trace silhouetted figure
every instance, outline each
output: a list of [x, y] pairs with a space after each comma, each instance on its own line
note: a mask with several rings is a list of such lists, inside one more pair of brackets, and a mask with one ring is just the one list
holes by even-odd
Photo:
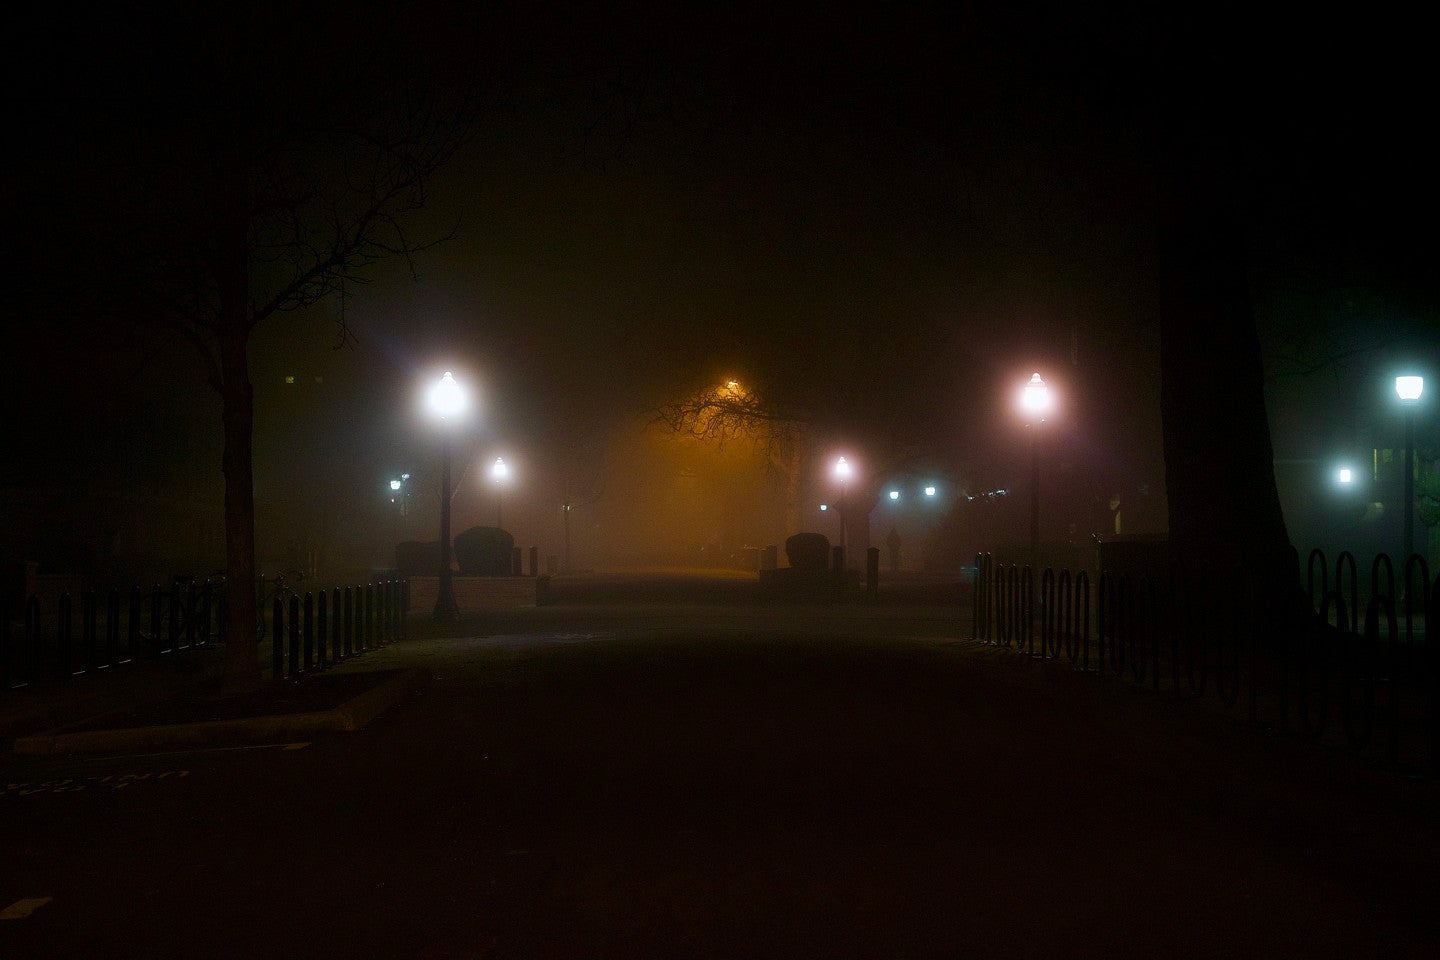
[[889, 558], [889, 567], [892, 574], [898, 572], [900, 556], [901, 539], [896, 529], [892, 524], [892, 528], [887, 537], [887, 543]]

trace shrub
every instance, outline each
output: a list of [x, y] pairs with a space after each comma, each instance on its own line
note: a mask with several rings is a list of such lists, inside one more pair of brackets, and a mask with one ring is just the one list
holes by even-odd
[[829, 566], [830, 544], [826, 535], [818, 533], [801, 532], [788, 537], [785, 543], [785, 553], [791, 568], [810, 570], [824, 570]]
[[454, 553], [461, 574], [473, 576], [509, 576], [512, 572], [513, 535], [497, 527], [473, 527], [454, 537]]

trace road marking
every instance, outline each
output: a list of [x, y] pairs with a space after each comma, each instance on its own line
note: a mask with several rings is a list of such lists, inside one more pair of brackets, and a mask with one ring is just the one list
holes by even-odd
[[0, 784], [0, 798], [30, 796], [40, 794], [55, 794], [80, 792], [90, 787], [100, 788], [123, 789], [143, 781], [162, 780], [172, 777], [179, 779], [190, 776], [190, 770], [166, 770], [156, 772], [98, 775], [60, 778], [23, 782], [11, 782]]
[[25, 919], [41, 907], [52, 901], [51, 897], [21, 899], [13, 903], [0, 912], [0, 920], [14, 920]]
[[130, 753], [96, 757], [85, 762], [92, 764], [103, 764], [116, 761], [153, 759], [180, 756], [191, 756], [218, 753], [273, 750], [290, 751], [304, 749], [313, 743], [306, 742], [221, 746], [197, 746], [185, 749], [144, 753]]

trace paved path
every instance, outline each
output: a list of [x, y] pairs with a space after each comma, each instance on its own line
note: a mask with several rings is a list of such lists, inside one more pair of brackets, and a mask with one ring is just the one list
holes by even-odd
[[404, 642], [370, 654], [344, 669], [425, 666], [434, 682], [359, 733], [323, 735], [304, 745], [61, 761], [6, 761], [0, 808], [0, 917], [0, 956], [627, 957], [1432, 957], [1440, 954], [1440, 841], [1435, 784], [1362, 768], [1341, 752], [1251, 730], [1240, 722], [1118, 682], [1097, 680], [960, 640], [941, 618], [862, 615], [850, 618], [698, 607], [649, 617], [549, 611], [505, 620], [502, 635]]

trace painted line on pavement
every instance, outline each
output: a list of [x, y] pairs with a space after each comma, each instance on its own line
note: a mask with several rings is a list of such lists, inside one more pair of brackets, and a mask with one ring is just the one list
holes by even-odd
[[42, 897], [38, 898], [28, 898], [19, 900], [0, 911], [0, 920], [17, 920], [26, 919], [37, 910], [52, 901], [52, 897]]

